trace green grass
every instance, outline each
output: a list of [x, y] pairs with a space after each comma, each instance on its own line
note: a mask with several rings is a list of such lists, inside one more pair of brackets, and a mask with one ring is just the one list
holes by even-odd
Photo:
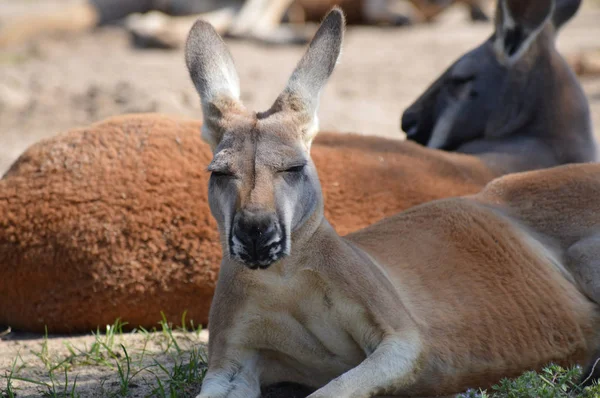
[[14, 360], [10, 370], [6, 372], [5, 378], [6, 382], [5, 388], [0, 389], [0, 396], [8, 398], [12, 398], [16, 397], [16, 393], [13, 384], [14, 376], [19, 373], [20, 368], [17, 368], [17, 360], [19, 359], [17, 356]]
[[577, 367], [569, 369], [565, 369], [556, 365], [550, 365], [541, 372], [528, 372], [516, 379], [505, 379], [487, 391], [470, 390], [463, 394], [461, 394], [456, 398], [572, 398], [576, 397], [589, 398], [600, 398], [600, 386], [597, 385], [583, 389], [576, 384], [581, 379], [581, 369]]
[[[19, 398], [19, 391], [24, 385], [36, 387], [39, 395], [43, 397], [61, 398], [68, 397], [84, 397], [90, 390], [83, 390], [79, 384], [77, 371], [84, 369], [102, 370], [102, 376], [96, 383], [94, 394], [109, 397], [119, 397], [140, 396], [137, 392], [140, 386], [146, 387], [148, 397], [177, 397], [190, 396], [198, 391], [206, 371], [206, 358], [203, 345], [199, 341], [201, 327], [192, 329], [181, 327], [173, 328], [163, 315], [158, 327], [151, 330], [140, 328], [128, 333], [123, 332], [123, 328], [126, 324], [118, 320], [112, 325], [107, 326], [105, 331], [98, 330], [93, 334], [93, 342], [89, 345], [77, 347], [67, 342], [62, 343], [66, 349], [57, 354], [50, 348], [47, 330], [37, 349], [28, 351], [35, 360], [24, 361], [20, 354], [13, 360], [11, 368], [0, 374], [0, 398]], [[121, 341], [123, 336], [137, 335], [142, 339], [130, 347]], [[185, 325], [185, 314], [181, 324]], [[153, 345], [153, 350], [148, 349], [149, 345]]]
[[164, 397], [178, 397], [190, 393], [192, 389], [197, 389], [201, 384], [207, 371], [203, 355], [197, 349], [193, 349], [185, 362], [182, 358], [175, 359], [175, 363], [171, 370], [168, 369], [157, 361], [155, 361], [156, 366], [166, 375], [169, 382], [167, 387], [161, 382], [160, 378], [156, 377], [157, 382], [157, 386], [153, 391], [153, 396]]

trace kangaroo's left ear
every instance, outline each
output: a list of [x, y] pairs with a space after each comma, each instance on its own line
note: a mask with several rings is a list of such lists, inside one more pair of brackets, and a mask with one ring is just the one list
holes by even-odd
[[554, 0], [499, 0], [496, 12], [495, 25], [496, 29], [495, 34], [495, 46], [497, 54], [502, 57], [504, 62], [513, 63], [526, 53], [529, 47], [539, 34], [548, 20], [552, 17], [554, 8]]
[[277, 99], [271, 109], [272, 112], [290, 112], [294, 114], [294, 118], [300, 125], [303, 134], [302, 138], [308, 147], [318, 131], [317, 111], [321, 92], [333, 71], [341, 51], [345, 25], [345, 18], [341, 9], [334, 7], [324, 19], [302, 58], [288, 81], [287, 86]]

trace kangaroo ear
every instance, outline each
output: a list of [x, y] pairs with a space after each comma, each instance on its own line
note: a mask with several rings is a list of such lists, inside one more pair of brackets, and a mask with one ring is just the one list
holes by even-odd
[[186, 64], [191, 78], [200, 96], [204, 120], [202, 130], [202, 138], [214, 149], [222, 139], [226, 125], [227, 117], [238, 110], [243, 108], [239, 100], [240, 93], [239, 80], [233, 60], [224, 42], [211, 25], [199, 19], [193, 26], [187, 39], [185, 51]]
[[506, 60], [513, 62], [522, 56], [553, 14], [554, 4], [554, 0], [499, 0], [496, 13], [496, 20], [495, 45], [498, 53], [503, 55]]
[[271, 109], [272, 112], [289, 111], [294, 113], [298, 122], [302, 125], [303, 137], [308, 146], [318, 131], [318, 119], [316, 113], [318, 109], [320, 95], [338, 60], [341, 50], [345, 25], [345, 20], [342, 10], [335, 6], [324, 19], [302, 58], [288, 81], [286, 88], [280, 95]]
[[553, 23], [556, 29], [560, 29], [563, 25], [573, 17], [579, 9], [581, 4], [581, 0], [556, 0], [555, 9], [552, 18]]

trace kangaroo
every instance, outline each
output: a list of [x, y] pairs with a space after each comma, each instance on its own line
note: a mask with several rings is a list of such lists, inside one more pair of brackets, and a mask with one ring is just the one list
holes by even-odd
[[[201, 100], [204, 117], [202, 136], [213, 150], [208, 191], [210, 209], [217, 222], [224, 255], [209, 320], [208, 369], [199, 398], [259, 397], [262, 386], [283, 382], [299, 383], [317, 389], [309, 398], [370, 397], [379, 395], [438, 396], [460, 392], [470, 387], [486, 387], [504, 377], [539, 368], [551, 361], [561, 364], [590, 363], [600, 346], [600, 202], [600, 165], [574, 165], [507, 176], [494, 181], [476, 196], [441, 200], [418, 206], [343, 238], [336, 233], [325, 218], [320, 183], [310, 155], [311, 144], [317, 133], [319, 96], [339, 57], [345, 21], [340, 9], [333, 9], [323, 22], [279, 97], [267, 112], [249, 112], [239, 101], [239, 84], [235, 67], [225, 45], [211, 26], [199, 20], [192, 29], [186, 46], [186, 63]], [[523, 2], [502, 1], [504, 18], [512, 18]]]
[[529, 12], [519, 11], [515, 2], [515, 16], [506, 12], [507, 2], [498, 2], [495, 31], [483, 44], [463, 56], [444, 72], [403, 114], [401, 124], [409, 139], [431, 148], [441, 149], [476, 155], [491, 167], [507, 173], [567, 163], [596, 161], [597, 152], [591, 125], [589, 105], [577, 78], [555, 46], [556, 34], [578, 9], [582, 0], [556, 0], [554, 11], [549, 19], [543, 9], [550, 3], [543, 1], [535, 6], [531, 3]]

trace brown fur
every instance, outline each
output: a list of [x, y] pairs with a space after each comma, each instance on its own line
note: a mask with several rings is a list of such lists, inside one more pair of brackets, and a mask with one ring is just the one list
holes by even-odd
[[515, 376], [528, 369], [538, 369], [552, 361], [567, 366], [575, 363], [586, 364], [600, 343], [600, 301], [593, 304], [582, 294], [582, 286], [570, 280], [575, 268], [584, 264], [566, 264], [566, 276], [561, 274], [538, 247], [529, 244], [533, 238], [559, 259], [566, 259], [568, 246], [600, 231], [600, 208], [595, 199], [600, 192], [600, 165], [561, 166], [550, 170], [509, 175], [493, 182], [481, 193], [471, 198], [443, 200], [420, 206], [349, 236], [350, 240], [369, 252], [387, 271], [390, 279], [398, 284], [403, 302], [423, 335], [430, 362], [422, 368], [423, 374], [409, 391], [424, 395], [448, 394], [472, 387], [488, 387], [503, 377]]
[[[118, 117], [41, 142], [24, 153], [0, 182], [0, 288], [3, 298], [0, 302], [0, 323], [25, 330], [59, 332], [89, 331], [120, 318], [133, 325], [154, 326], [163, 310], [170, 321], [179, 322], [184, 309], [195, 323], [206, 323], [221, 256], [215, 225], [208, 209], [206, 191], [208, 175], [205, 168], [211, 157], [209, 146], [200, 141], [200, 123], [157, 115], [131, 115]], [[472, 157], [428, 150], [412, 143], [353, 135], [322, 134], [314, 144], [313, 155], [318, 166], [327, 204], [326, 213], [340, 234], [346, 234], [410, 206], [438, 198], [476, 192], [495, 175]]]
[[[419, 206], [348, 236], [345, 244], [324, 223], [310, 239], [310, 248], [296, 247], [297, 253], [264, 271], [251, 271], [225, 260], [221, 284], [231, 287], [216, 294], [211, 325], [210, 368], [219, 369], [219, 363], [235, 354], [234, 350], [221, 351], [221, 344], [235, 345], [236, 336], [242, 336], [244, 353], [260, 346], [266, 353], [270, 350], [287, 352], [278, 341], [279, 331], [286, 330], [285, 342], [293, 358], [273, 356], [266, 369], [285, 367], [274, 376], [262, 375], [261, 382], [296, 381], [316, 388], [326, 385], [324, 392], [313, 397], [348, 396], [344, 392], [355, 391], [358, 397], [374, 396], [364, 391], [378, 391], [405, 396], [436, 396], [461, 392], [468, 388], [486, 388], [506, 377], [516, 376], [527, 370], [539, 370], [550, 361], [565, 366], [589, 363], [600, 344], [600, 302], [592, 302], [582, 294], [581, 287], [565, 274], [559, 271], [541, 248], [553, 250], [558, 258], [565, 258], [565, 251], [556, 249], [555, 241], [562, 247], [600, 231], [600, 218], [596, 198], [600, 190], [600, 165], [589, 164], [511, 175], [494, 181], [481, 193], [472, 197], [441, 200]], [[322, 357], [322, 363], [311, 368], [301, 354], [307, 346], [278, 321], [289, 311], [307, 330], [322, 318], [329, 318], [332, 330], [343, 341], [345, 333], [356, 337], [365, 326], [379, 343], [394, 335], [402, 339], [417, 333], [423, 347], [413, 373], [406, 375], [384, 362], [373, 368], [361, 368], [362, 358], [347, 370], [346, 389], [335, 389], [337, 378], [333, 358], [347, 358], [348, 352], [333, 351]], [[369, 388], [350, 383], [353, 376], [374, 371], [382, 373], [398, 371], [396, 387]], [[311, 303], [319, 297], [334, 301], [326, 310]], [[365, 251], [370, 257], [362, 257], [347, 247], [348, 242]], [[367, 352], [374, 349], [359, 340], [357, 344]], [[532, 207], [523, 197], [543, 203]], [[278, 283], [284, 284], [285, 290], [273, 289]], [[243, 326], [251, 317], [252, 327]], [[541, 220], [557, 220], [548, 225]], [[543, 243], [532, 246], [533, 239]], [[332, 321], [344, 316], [339, 324]]]

